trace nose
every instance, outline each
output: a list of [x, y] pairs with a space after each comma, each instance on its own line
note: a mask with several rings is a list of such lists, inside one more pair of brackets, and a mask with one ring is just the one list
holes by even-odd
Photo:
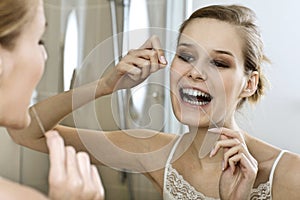
[[194, 67], [187, 73], [187, 77], [193, 80], [194, 81], [203, 81], [207, 80], [207, 76], [204, 71], [196, 67]]

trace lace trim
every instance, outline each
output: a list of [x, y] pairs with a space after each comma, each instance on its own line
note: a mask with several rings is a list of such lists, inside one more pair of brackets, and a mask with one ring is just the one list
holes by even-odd
[[270, 183], [268, 180], [268, 182], [260, 184], [258, 187], [259, 188], [253, 188], [251, 194], [250, 200], [271, 200], [271, 196]]
[[183, 178], [174, 168], [173, 169], [170, 163], [167, 167], [166, 189], [176, 200], [217, 200], [219, 199], [209, 198], [204, 196], [203, 194], [199, 192], [192, 186], [186, 181]]
[[[218, 199], [213, 198], [209, 197], [206, 197], [205, 195], [198, 191], [186, 181], [184, 179], [177, 171], [177, 170], [173, 168], [171, 164], [166, 165], [166, 171], [167, 175], [165, 180], [166, 190], [171, 194], [174, 199], [179, 200], [220, 200]], [[250, 200], [271, 200], [270, 182], [268, 180], [268, 182], [260, 184], [257, 188], [253, 188], [251, 192], [251, 195]]]

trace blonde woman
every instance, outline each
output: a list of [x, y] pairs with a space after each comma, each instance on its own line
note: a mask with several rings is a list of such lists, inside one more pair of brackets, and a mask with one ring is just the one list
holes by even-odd
[[[28, 108], [33, 91], [41, 77], [44, 69], [44, 64], [47, 58], [47, 54], [41, 40], [46, 24], [44, 13], [42, 0], [1, 0], [0, 5], [0, 105], [0, 125], [8, 128], [19, 129], [25, 128], [29, 126], [32, 120], [29, 114]], [[44, 144], [49, 150], [51, 164], [49, 178], [49, 195], [48, 197], [29, 187], [23, 186], [0, 177], [0, 199], [10, 200], [19, 199], [43, 200], [48, 199], [58, 200], [85, 199], [95, 200], [103, 199], [104, 191], [98, 174], [95, 166], [91, 166], [88, 155], [84, 152], [76, 153], [73, 147], [64, 147], [64, 142], [56, 131], [49, 131], [44, 135], [47, 139]]]

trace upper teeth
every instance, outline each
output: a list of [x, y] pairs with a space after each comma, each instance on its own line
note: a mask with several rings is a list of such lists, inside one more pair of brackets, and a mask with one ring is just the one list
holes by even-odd
[[208, 98], [211, 96], [198, 90], [196, 90], [188, 88], [184, 88], [183, 90], [182, 88], [182, 92], [185, 94], [186, 94], [197, 97], [198, 96], [200, 96]]

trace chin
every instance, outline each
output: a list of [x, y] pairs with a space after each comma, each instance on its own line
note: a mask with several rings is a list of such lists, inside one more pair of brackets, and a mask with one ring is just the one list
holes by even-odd
[[179, 116], [175, 115], [178, 121], [185, 125], [189, 126], [202, 128], [206, 128], [210, 126], [210, 121], [206, 115], [200, 116], [199, 118], [199, 115], [194, 117], [191, 115]]

